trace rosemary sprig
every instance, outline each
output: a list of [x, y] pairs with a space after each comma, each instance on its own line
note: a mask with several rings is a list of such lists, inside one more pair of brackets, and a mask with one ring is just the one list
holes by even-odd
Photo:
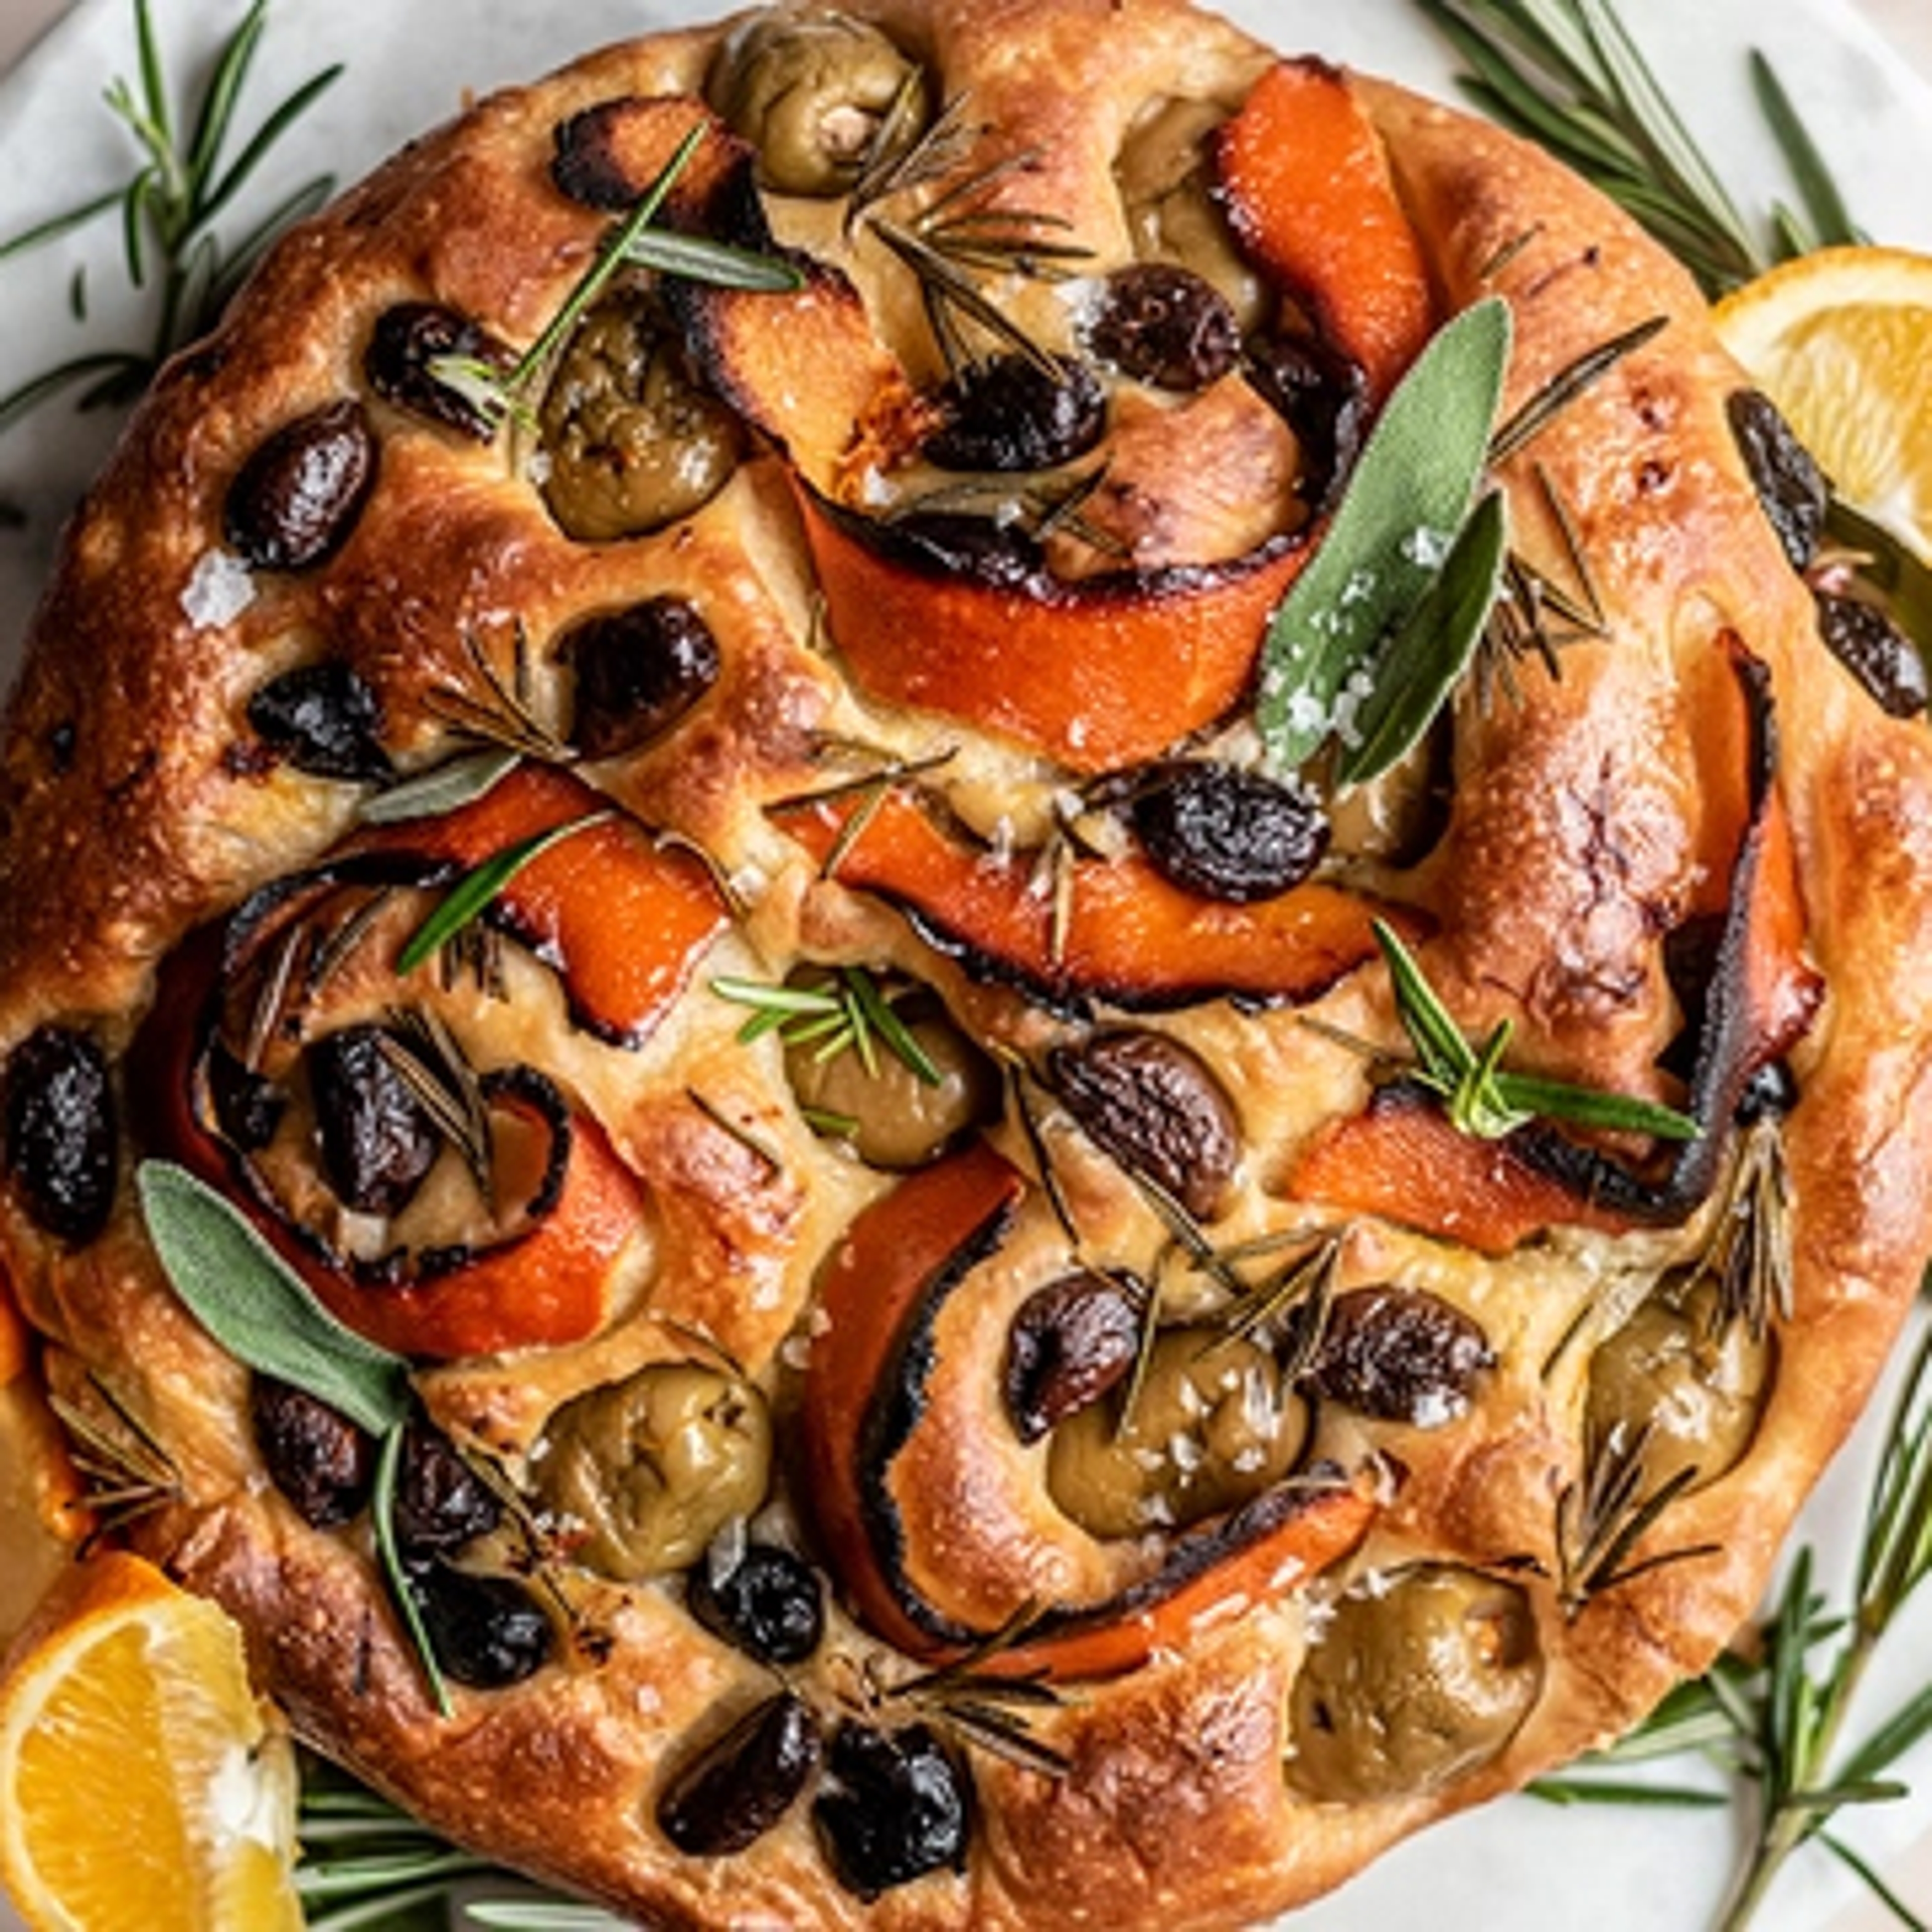
[[475, 628], [466, 626], [460, 634], [464, 654], [458, 677], [431, 685], [424, 698], [425, 707], [446, 724], [455, 736], [478, 746], [511, 752], [542, 763], [562, 764], [573, 761], [575, 752], [538, 713], [532, 692], [527, 630], [519, 617], [513, 625], [511, 670], [506, 677]]
[[1592, 1599], [1664, 1565], [1717, 1553], [1718, 1545], [1700, 1544], [1670, 1549], [1634, 1560], [1632, 1552], [1672, 1502], [1696, 1480], [1697, 1472], [1692, 1465], [1681, 1468], [1653, 1490], [1643, 1489], [1645, 1456], [1652, 1432], [1650, 1425], [1628, 1432], [1620, 1423], [1603, 1440], [1587, 1444], [1582, 1480], [1565, 1486], [1558, 1498], [1556, 1514], [1557, 1594], [1565, 1616], [1574, 1620]]
[[1452, 1124], [1462, 1132], [1480, 1138], [1500, 1138], [1537, 1118], [1564, 1120], [1594, 1128], [1636, 1132], [1671, 1140], [1688, 1140], [1701, 1131], [1696, 1121], [1674, 1109], [1639, 1098], [1505, 1071], [1500, 1064], [1513, 1032], [1509, 1020], [1501, 1021], [1479, 1047], [1471, 1045], [1423, 974], [1419, 964], [1394, 929], [1378, 920], [1375, 932], [1389, 970], [1398, 1016], [1419, 1062], [1412, 1077], [1442, 1099]]
[[855, 1054], [868, 1077], [878, 1077], [882, 1046], [925, 1084], [938, 1086], [943, 1078], [927, 1052], [869, 972], [861, 966], [838, 967], [818, 986], [801, 986], [721, 976], [710, 981], [711, 992], [723, 999], [753, 1010], [736, 1035], [741, 1043], [748, 1044], [775, 1030], [788, 1046], [814, 1047], [815, 1060], [822, 1064], [849, 1051]]
[[71, 1462], [83, 1485], [80, 1504], [94, 1516], [95, 1527], [88, 1537], [115, 1533], [138, 1518], [169, 1505], [184, 1493], [178, 1468], [163, 1444], [98, 1375], [90, 1370], [87, 1385], [112, 1420], [105, 1423], [58, 1393], [50, 1393], [47, 1404], [68, 1438]]
[[498, 851], [462, 875], [413, 932], [398, 956], [398, 972], [404, 974], [413, 971], [468, 928], [526, 866], [560, 843], [608, 821], [614, 814], [608, 809], [590, 812], [531, 836]]
[[1753, 56], [1753, 76], [1761, 108], [1796, 182], [1805, 219], [1780, 206], [1774, 211], [1768, 241], [1755, 236], [1661, 88], [1610, 0], [1417, 0], [1464, 58], [1463, 92], [1496, 121], [1544, 146], [1617, 202], [1684, 262], [1711, 295], [1724, 292], [1805, 248], [1865, 239], [1852, 223], [1822, 158], [1763, 56]]
[[286, 195], [232, 242], [224, 245], [214, 226], [286, 133], [342, 73], [339, 63], [316, 73], [279, 103], [230, 158], [242, 97], [266, 26], [267, 0], [256, 0], [218, 54], [205, 89], [179, 117], [170, 97], [148, 0], [134, 0], [140, 82], [117, 79], [106, 92], [106, 105], [134, 137], [142, 159], [126, 184], [39, 222], [0, 244], [0, 261], [28, 251], [119, 208], [125, 271], [134, 290], [156, 286], [154, 323], [146, 347], [90, 351], [61, 364], [0, 396], [0, 430], [58, 394], [79, 386], [80, 409], [124, 405], [139, 396], [167, 356], [212, 326], [242, 280], [282, 230], [319, 208], [334, 190], [333, 177], [317, 176]]

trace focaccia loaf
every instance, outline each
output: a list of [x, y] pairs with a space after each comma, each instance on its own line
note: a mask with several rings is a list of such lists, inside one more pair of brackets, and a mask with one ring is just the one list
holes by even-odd
[[[1869, 1391], [1932, 1236], [1932, 744], [1820, 640], [1802, 453], [1716, 346], [1695, 288], [1605, 201], [1532, 150], [1403, 90], [1274, 51], [1179, 0], [856, 0], [772, 10], [608, 49], [428, 134], [278, 247], [212, 335], [166, 368], [68, 533], [8, 716], [0, 792], [0, 1262], [62, 1415], [146, 1472], [144, 1509], [99, 1520], [230, 1609], [299, 1734], [466, 1845], [662, 1927], [1209, 1928], [1260, 1920], [1338, 1884], [1397, 1838], [1610, 1738], [1714, 1654], [1758, 1599], [1781, 1536]], [[1330, 532], [1365, 439], [1435, 332], [1490, 297], [1514, 322], [1505, 416], [1610, 342], [1623, 351], [1497, 467], [1511, 560], [1474, 663], [1415, 748], [1368, 783], [1336, 778], [1348, 718], [1299, 773], [1273, 769], [1252, 720], [1270, 619]], [[286, 1283], [218, 1342], [156, 1257], [167, 1217], [223, 1203], [340, 1322], [407, 1365], [410, 1420], [385, 1436], [273, 1369]], [[1390, 977], [1404, 959], [1510, 1070], [1688, 1115], [1688, 1139], [1532, 1117], [1484, 1135], [1417, 1057]], [[573, 297], [646, 194], [658, 252]], [[750, 257], [754, 286], [663, 254], [677, 237]]]

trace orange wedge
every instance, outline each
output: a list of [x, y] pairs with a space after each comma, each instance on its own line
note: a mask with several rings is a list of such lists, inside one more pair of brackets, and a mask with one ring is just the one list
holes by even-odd
[[298, 1932], [303, 1921], [292, 1879], [296, 1773], [287, 1735], [251, 1690], [239, 1630], [218, 1606], [181, 1590], [143, 1559], [110, 1552], [71, 1569], [17, 1642], [0, 1687], [0, 1878], [34, 1932]]
[[1891, 247], [1845, 247], [1822, 250], [1779, 266], [1726, 298], [1714, 310], [1718, 331], [1726, 347], [1776, 404], [1830, 478], [1840, 496], [1932, 562], [1932, 257]]

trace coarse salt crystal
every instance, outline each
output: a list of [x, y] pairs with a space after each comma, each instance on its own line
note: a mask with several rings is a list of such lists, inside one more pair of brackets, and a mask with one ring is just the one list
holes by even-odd
[[202, 554], [179, 598], [182, 610], [196, 630], [219, 628], [231, 622], [252, 604], [256, 592], [251, 574], [241, 559], [225, 550], [213, 549]]

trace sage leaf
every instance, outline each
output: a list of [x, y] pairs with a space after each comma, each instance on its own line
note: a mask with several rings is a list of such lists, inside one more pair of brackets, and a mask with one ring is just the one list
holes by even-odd
[[175, 1292], [214, 1339], [244, 1366], [299, 1388], [379, 1437], [398, 1425], [409, 1410], [409, 1367], [404, 1360], [370, 1342], [337, 1321], [242, 1214], [222, 1195], [179, 1166], [150, 1159], [136, 1169], [136, 1188], [150, 1238]]
[[1355, 735], [1351, 716], [1377, 686], [1385, 644], [1422, 600], [1468, 516], [1486, 460], [1510, 348], [1513, 326], [1507, 304], [1492, 296], [1462, 312], [1436, 333], [1389, 400], [1370, 438], [1327, 534], [1276, 614], [1264, 644], [1256, 719], [1268, 762], [1282, 771], [1300, 766], [1334, 733], [1351, 746]]
[[1508, 521], [1504, 496], [1493, 490], [1484, 496], [1463, 526], [1438, 574], [1390, 640], [1378, 665], [1374, 686], [1355, 716], [1359, 742], [1346, 748], [1336, 765], [1336, 779], [1343, 784], [1364, 784], [1399, 762], [1418, 741], [1466, 669], [1496, 601], [1508, 546]]
[[398, 973], [412, 972], [487, 908], [526, 866], [562, 841], [608, 820], [614, 814], [604, 809], [542, 831], [500, 850], [463, 875], [416, 930], [398, 957]]
[[507, 747], [495, 747], [459, 756], [371, 795], [361, 805], [358, 816], [364, 824], [386, 824], [447, 814], [485, 796], [521, 761], [522, 754]]

